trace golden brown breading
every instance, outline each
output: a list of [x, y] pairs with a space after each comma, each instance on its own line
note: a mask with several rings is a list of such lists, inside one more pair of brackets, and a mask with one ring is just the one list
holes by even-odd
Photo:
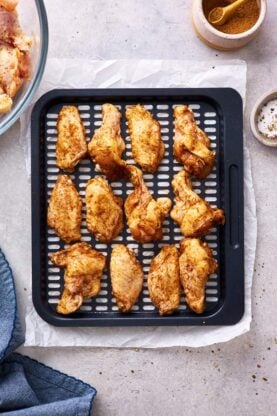
[[142, 268], [139, 262], [136, 258], [134, 251], [121, 244], [118, 244], [113, 248], [111, 256], [110, 267], [112, 290], [118, 306], [122, 312], [128, 312], [137, 301], [142, 289], [143, 285], [144, 276]]
[[121, 114], [115, 106], [111, 104], [104, 104], [102, 107], [102, 126], [97, 130], [96, 130], [94, 135], [88, 146], [89, 154], [94, 163], [98, 164], [103, 174], [110, 180], [117, 180], [128, 176], [128, 172], [126, 162], [121, 159], [122, 154], [125, 149], [125, 144], [121, 136], [120, 122], [121, 118]]
[[103, 242], [109, 242], [118, 236], [123, 229], [123, 202], [122, 198], [115, 196], [111, 187], [104, 178], [98, 177], [88, 181], [86, 189], [86, 210], [87, 228], [91, 233], [95, 234], [95, 238]]
[[129, 169], [131, 177], [131, 181], [135, 189], [128, 197], [125, 202], [125, 211], [127, 218], [128, 225], [133, 236], [136, 241], [143, 243], [162, 239], [162, 224], [171, 207], [171, 202], [169, 198], [159, 198], [156, 200], [152, 197], [144, 182], [141, 170], [133, 166], [132, 165]]
[[157, 169], [162, 159], [163, 159], [165, 146], [161, 138], [161, 130], [159, 122], [155, 120], [151, 113], [142, 106], [138, 104], [138, 105], [130, 107], [126, 110], [126, 115], [128, 122], [128, 126], [130, 134], [132, 149], [132, 157], [136, 162], [144, 171], [154, 173]]
[[198, 178], [205, 178], [212, 171], [215, 161], [215, 152], [210, 150], [210, 141], [206, 134], [198, 127], [195, 121], [193, 112], [187, 105], [181, 105], [174, 108], [175, 124], [174, 151], [175, 157], [184, 167], [190, 174]]
[[164, 246], [158, 255], [152, 259], [148, 276], [148, 288], [150, 297], [154, 305], [158, 308], [160, 315], [167, 315], [171, 314], [179, 307], [180, 301], [180, 282], [178, 249], [174, 246]]
[[87, 153], [87, 146], [85, 129], [77, 107], [73, 106], [64, 106], [59, 113], [57, 123], [57, 127], [58, 135], [56, 149], [56, 162], [58, 167], [68, 172], [72, 172], [81, 159], [84, 158]]
[[188, 174], [184, 169], [175, 175], [172, 184], [175, 195], [175, 204], [170, 214], [172, 219], [179, 224], [182, 233], [187, 237], [198, 237], [207, 234], [212, 226], [215, 224], [224, 224], [225, 220], [224, 211], [216, 208], [212, 208], [209, 203], [204, 200], [192, 190], [192, 185]]
[[210, 274], [214, 273], [217, 269], [217, 262], [213, 257], [212, 251], [208, 246], [208, 245], [199, 239], [191, 238], [187, 238], [182, 241], [180, 247], [180, 256], [179, 260], [180, 268], [180, 274], [181, 282], [185, 292], [186, 302], [190, 309], [199, 314], [204, 312], [205, 308], [205, 286]]
[[53, 253], [50, 256], [51, 261], [57, 266], [60, 267], [65, 268], [67, 265], [68, 260], [70, 260], [80, 256], [84, 254], [90, 253], [91, 249], [92, 249], [90, 245], [84, 242], [80, 242], [72, 245], [66, 249]]
[[48, 208], [47, 222], [49, 227], [53, 228], [57, 234], [64, 242], [68, 243], [80, 240], [81, 236], [81, 229], [80, 231], [82, 216], [82, 201], [74, 184], [69, 176], [65, 175], [59, 175], [51, 195]]
[[64, 314], [74, 313], [81, 305], [84, 298], [90, 298], [95, 296], [99, 293], [101, 286], [101, 277], [106, 264], [106, 259], [104, 255], [91, 248], [88, 244], [82, 242], [73, 245], [67, 249], [51, 254], [51, 261], [56, 265], [60, 267], [66, 268], [64, 276], [64, 290], [61, 298], [57, 306], [57, 312]]

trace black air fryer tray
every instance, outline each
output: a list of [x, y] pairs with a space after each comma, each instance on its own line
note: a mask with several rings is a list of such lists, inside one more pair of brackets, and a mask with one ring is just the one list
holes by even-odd
[[[51, 324], [59, 326], [116, 326], [139, 325], [227, 325], [234, 324], [240, 320], [244, 311], [244, 244], [243, 221], [243, 161], [242, 104], [241, 98], [234, 89], [138, 89], [54, 90], [41, 97], [33, 109], [32, 118], [32, 246], [33, 300], [36, 310], [42, 318]], [[55, 162], [55, 147], [57, 136], [56, 126], [57, 116], [63, 105], [74, 105], [78, 107], [86, 128], [88, 142], [101, 123], [101, 105], [107, 102], [117, 105], [122, 115], [122, 136], [126, 143], [125, 159], [132, 165], [130, 142], [125, 115], [126, 106], [138, 103], [145, 105], [160, 122], [162, 129], [162, 137], [166, 147], [165, 157], [156, 174], [144, 174], [145, 182], [155, 197], [164, 196], [174, 197], [170, 184], [172, 177], [182, 168], [173, 157], [173, 107], [179, 104], [188, 104], [193, 110], [200, 127], [207, 133], [217, 154], [216, 165], [210, 176], [203, 180], [193, 180], [194, 189], [213, 205], [225, 209], [226, 225], [213, 229], [205, 239], [212, 248], [219, 264], [218, 273], [211, 275], [206, 288], [207, 307], [205, 313], [197, 315], [187, 308], [183, 296], [179, 310], [170, 316], [161, 317], [150, 301], [146, 280], [150, 262], [153, 256], [159, 252], [161, 246], [167, 244], [178, 244], [182, 238], [179, 228], [168, 216], [164, 224], [164, 236], [161, 242], [141, 244], [134, 241], [126, 224], [124, 232], [110, 244], [104, 244], [96, 241], [86, 228], [85, 209], [83, 207], [82, 239], [110, 257], [112, 247], [118, 243], [123, 243], [136, 250], [145, 273], [145, 280], [143, 292], [131, 313], [123, 314], [119, 312], [112, 294], [108, 269], [102, 279], [101, 291], [96, 298], [86, 300], [79, 311], [69, 316], [63, 316], [56, 313], [55, 309], [63, 288], [63, 270], [54, 266], [49, 259], [50, 254], [66, 246], [47, 225], [47, 207], [50, 194], [60, 171]], [[99, 174], [90, 160], [86, 158], [77, 167], [71, 176], [84, 200], [86, 180]], [[112, 183], [113, 191], [124, 198], [132, 191], [132, 184], [122, 181]]]

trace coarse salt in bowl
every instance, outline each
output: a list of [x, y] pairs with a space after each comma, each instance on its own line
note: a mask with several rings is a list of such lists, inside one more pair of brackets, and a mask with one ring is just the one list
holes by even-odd
[[250, 118], [251, 129], [253, 134], [259, 141], [265, 145], [273, 147], [277, 147], [277, 90], [273, 90], [263, 95], [256, 103], [252, 111]]

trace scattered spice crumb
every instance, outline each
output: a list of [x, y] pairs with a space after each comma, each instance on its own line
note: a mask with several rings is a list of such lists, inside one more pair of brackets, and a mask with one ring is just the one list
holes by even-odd
[[131, 370], [131, 373], [134, 373], [134, 370]]
[[102, 372], [99, 372], [100, 375], [102, 375]]
[[267, 382], [269, 380], [265, 377], [262, 378], [262, 379]]
[[261, 368], [261, 365], [259, 364], [257, 364], [257, 368]]
[[255, 379], [256, 377], [256, 375], [252, 375], [252, 378]]

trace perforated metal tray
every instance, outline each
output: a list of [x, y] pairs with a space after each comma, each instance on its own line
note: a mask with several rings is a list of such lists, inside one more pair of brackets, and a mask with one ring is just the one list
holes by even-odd
[[[32, 118], [32, 234], [33, 300], [36, 310], [42, 318], [53, 325], [64, 326], [187, 325], [220, 325], [234, 324], [242, 317], [244, 310], [243, 197], [243, 156], [242, 107], [241, 96], [233, 89], [111, 89], [109, 90], [53, 90], [40, 98], [33, 109]], [[87, 229], [85, 219], [85, 203], [83, 207], [82, 241], [86, 241], [109, 257], [113, 246], [118, 243], [123, 243], [136, 250], [145, 274], [145, 280], [143, 290], [138, 302], [130, 313], [124, 314], [119, 312], [112, 294], [108, 269], [103, 276], [100, 294], [95, 298], [86, 300], [79, 311], [69, 316], [63, 316], [56, 313], [55, 309], [63, 289], [63, 270], [54, 266], [49, 259], [49, 254], [66, 246], [47, 225], [47, 208], [50, 195], [58, 175], [62, 173], [56, 165], [55, 156], [55, 147], [57, 138], [56, 123], [58, 114], [63, 105], [77, 105], [86, 128], [87, 140], [90, 140], [94, 132], [101, 124], [101, 105], [108, 101], [118, 106], [122, 115], [122, 136], [126, 143], [125, 159], [132, 165], [130, 140], [124, 111], [128, 105], [141, 103], [149, 109], [160, 122], [162, 129], [162, 138], [166, 147], [165, 156], [156, 174], [144, 174], [145, 182], [155, 197], [168, 196], [173, 200], [174, 196], [170, 183], [174, 175], [182, 168], [173, 157], [173, 107], [179, 104], [188, 104], [193, 109], [198, 125], [210, 136], [212, 149], [216, 149], [217, 157], [216, 167], [205, 180], [193, 180], [194, 190], [214, 206], [224, 208], [226, 216], [226, 226], [212, 229], [210, 234], [205, 237], [219, 263], [218, 273], [211, 275], [206, 288], [207, 309], [202, 315], [196, 315], [187, 308], [183, 296], [180, 308], [172, 316], [160, 317], [150, 300], [147, 288], [147, 275], [152, 257], [158, 253], [162, 245], [169, 244], [178, 244], [183, 237], [178, 226], [167, 216], [163, 228], [163, 241], [154, 243], [140, 244], [133, 239], [127, 226], [122, 234], [109, 244], [98, 243]], [[75, 183], [80, 194], [84, 200], [86, 182], [92, 177], [100, 174], [90, 160], [86, 157], [77, 167], [71, 176]], [[120, 181], [111, 183], [114, 193], [125, 198], [133, 189], [129, 182]]]

